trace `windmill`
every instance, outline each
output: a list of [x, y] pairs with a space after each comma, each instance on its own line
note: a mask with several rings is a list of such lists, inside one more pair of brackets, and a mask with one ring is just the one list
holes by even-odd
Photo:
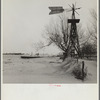
[[77, 30], [77, 25], [75, 24], [79, 23], [80, 19], [76, 19], [75, 17], [75, 13], [77, 13], [79, 15], [77, 11], [75, 11], [81, 8], [76, 8], [75, 5], [76, 7], [76, 3], [74, 4], [71, 5], [73, 6], [68, 5], [72, 8], [70, 10], [66, 9], [63, 9], [63, 7], [50, 7], [48, 8], [52, 11], [48, 14], [52, 15], [51, 14], [63, 13], [65, 10], [67, 12], [72, 11], [72, 14], [71, 19], [68, 19], [68, 23], [69, 23], [71, 28], [70, 29], [69, 43], [68, 52], [67, 50], [68, 54], [71, 54], [71, 56], [74, 56], [75, 52], [76, 51], [79, 57], [80, 56], [81, 56], [80, 52], [80, 48], [78, 35]]

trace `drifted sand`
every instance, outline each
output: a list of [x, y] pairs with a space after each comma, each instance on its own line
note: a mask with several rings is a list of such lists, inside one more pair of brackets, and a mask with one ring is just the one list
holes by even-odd
[[61, 84], [59, 83], [96, 83], [97, 81], [97, 63], [98, 62], [94, 61], [85, 60], [85, 64], [88, 68], [88, 75], [86, 79], [85, 78], [84, 82], [75, 78], [74, 76], [70, 74], [65, 72], [65, 71], [61, 69], [61, 65], [64, 64], [58, 59], [60, 58], [54, 57], [37, 58], [27, 59], [21, 59], [19, 55], [4, 55], [3, 58], [3, 82], [6, 83], [30, 83], [37, 84], [41, 83], [42, 84], [57, 83]]

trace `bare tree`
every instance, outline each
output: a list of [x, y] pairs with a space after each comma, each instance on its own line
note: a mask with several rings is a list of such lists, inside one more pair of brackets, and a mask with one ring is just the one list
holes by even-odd
[[90, 35], [90, 39], [92, 40], [95, 45], [97, 45], [97, 14], [95, 10], [93, 8], [90, 12], [92, 20], [91, 23], [91, 27], [88, 27], [88, 31]]
[[[46, 26], [45, 31], [46, 35], [48, 36], [48, 40], [52, 42], [50, 43], [53, 43], [59, 47], [64, 53], [63, 61], [68, 55], [70, 50], [69, 51], [70, 42], [69, 44], [70, 40], [69, 41], [70, 37], [69, 39], [70, 34], [69, 36], [70, 32], [70, 26], [68, 24], [68, 19], [65, 15], [61, 15], [57, 17], [59, 17], [59, 20], [55, 23], [56, 22], [51, 22], [50, 24]], [[79, 40], [83, 41], [82, 38], [84, 34], [83, 35], [84, 31], [82, 30], [82, 26], [80, 25], [78, 25], [78, 27], [77, 31], [79, 35]]]
[[59, 48], [65, 53], [67, 53], [69, 44], [69, 40], [68, 29], [67, 21], [66, 18], [65, 20], [63, 16], [59, 16], [59, 21], [58, 19], [57, 23], [51, 22], [53, 23], [51, 23], [47, 26], [46, 27], [46, 28], [45, 32], [48, 37], [48, 40], [55, 44], [57, 47], [58, 45], [58, 49]]

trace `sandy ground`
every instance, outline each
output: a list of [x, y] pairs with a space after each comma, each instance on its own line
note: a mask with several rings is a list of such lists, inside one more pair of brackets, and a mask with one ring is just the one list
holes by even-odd
[[94, 61], [85, 60], [85, 65], [87, 66], [88, 70], [88, 75], [86, 79], [85, 78], [84, 82], [75, 78], [74, 76], [70, 74], [65, 72], [65, 71], [60, 68], [62, 67], [60, 67], [62, 63], [59, 59], [60, 58], [54, 57], [39, 58], [25, 59], [21, 59], [19, 55], [4, 55], [3, 58], [3, 82], [6, 83], [31, 83], [38, 84], [36, 83], [41, 84], [39, 83], [43, 84], [56, 83], [64, 83], [62, 84], [70, 83], [74, 84], [75, 83], [96, 83], [97, 81], [97, 63], [98, 62]]

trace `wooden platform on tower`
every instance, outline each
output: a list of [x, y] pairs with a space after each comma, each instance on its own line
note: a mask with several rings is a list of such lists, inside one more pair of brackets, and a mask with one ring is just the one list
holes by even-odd
[[80, 19], [68, 19], [68, 23], [79, 23]]

